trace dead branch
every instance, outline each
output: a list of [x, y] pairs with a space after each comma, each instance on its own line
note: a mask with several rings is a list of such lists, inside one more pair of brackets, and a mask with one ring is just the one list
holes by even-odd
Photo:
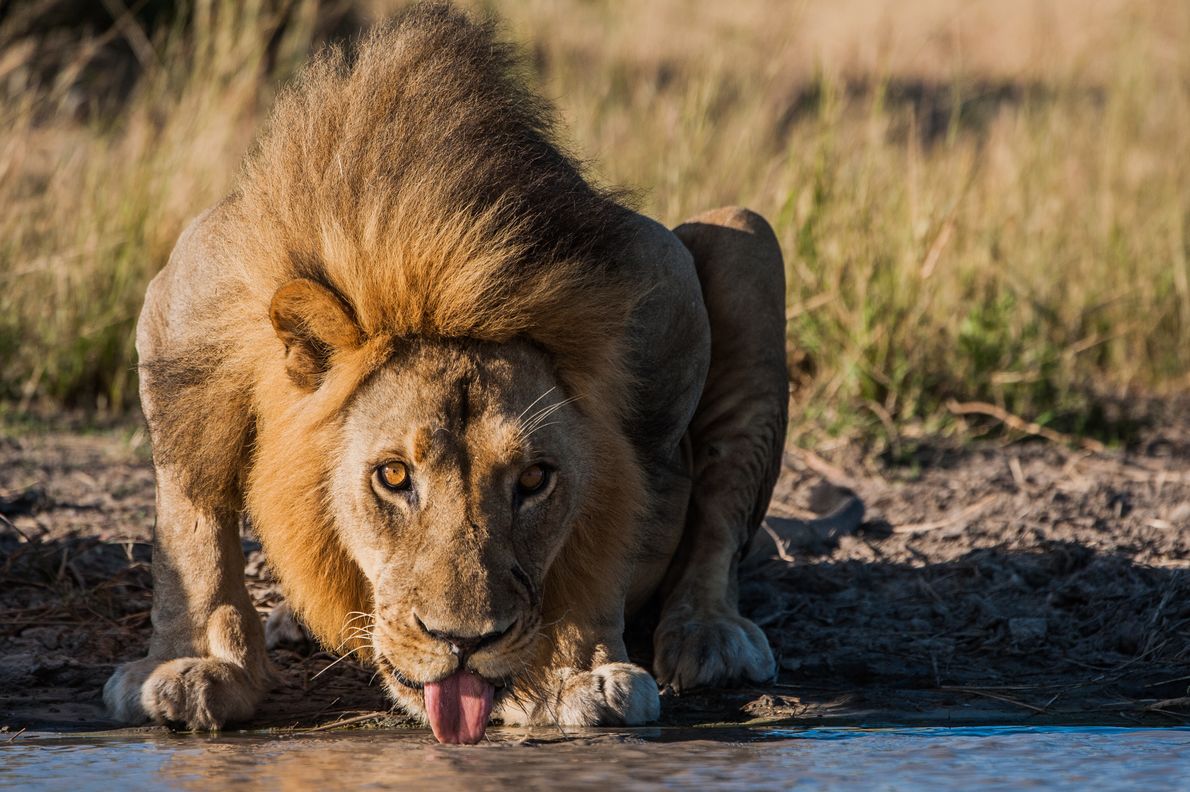
[[953, 399], [946, 402], [947, 409], [954, 415], [982, 415], [994, 418], [1013, 430], [1026, 434], [1040, 437], [1062, 445], [1075, 446], [1096, 453], [1106, 452], [1106, 446], [1092, 438], [1082, 438], [1060, 432], [1026, 420], [990, 403], [982, 402], [959, 402]]

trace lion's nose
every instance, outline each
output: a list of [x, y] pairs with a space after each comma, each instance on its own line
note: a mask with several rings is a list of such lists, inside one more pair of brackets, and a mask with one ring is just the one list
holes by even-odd
[[476, 651], [497, 641], [509, 631], [515, 620], [510, 619], [492, 629], [479, 632], [468, 632], [458, 627], [450, 628], [436, 622], [428, 622], [415, 612], [413, 616], [419, 627], [428, 635], [448, 644], [452, 653], [464, 660]]

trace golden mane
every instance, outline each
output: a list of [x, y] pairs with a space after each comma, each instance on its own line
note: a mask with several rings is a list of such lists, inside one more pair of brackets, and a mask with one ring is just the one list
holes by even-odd
[[579, 165], [553, 142], [553, 109], [527, 89], [518, 52], [495, 38], [493, 22], [479, 24], [441, 4], [419, 6], [364, 39], [351, 53], [334, 47], [317, 58], [279, 101], [236, 191], [236, 202], [252, 257], [281, 263], [280, 278], [306, 277], [330, 287], [351, 310], [365, 335], [464, 337], [498, 341], [525, 335], [554, 353], [563, 365], [576, 357], [585, 371], [597, 356], [603, 373], [621, 357], [614, 347], [631, 300], [616, 272], [629, 230], [628, 213], [611, 194], [588, 185]]

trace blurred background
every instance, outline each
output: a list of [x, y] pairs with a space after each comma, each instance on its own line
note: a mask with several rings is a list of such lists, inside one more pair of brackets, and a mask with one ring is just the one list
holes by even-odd
[[[502, 19], [506, 35], [523, 45], [535, 83], [560, 109], [569, 144], [602, 182], [634, 188], [642, 210], [670, 225], [716, 204], [745, 204], [769, 217], [784, 247], [788, 274], [789, 355], [795, 384], [794, 439], [809, 443], [831, 435], [893, 446], [930, 433], [962, 436], [1032, 421], [1049, 430], [1126, 442], [1131, 426], [1162, 414], [1190, 384], [1190, 7], [1184, 0], [734, 0], [730, 3], [692, 0], [491, 0], [459, 4]], [[68, 414], [92, 420], [128, 417], [137, 405], [133, 327], [147, 281], [162, 266], [186, 221], [225, 194], [275, 95], [316, 47], [353, 36], [407, 4], [391, 0], [11, 0], [0, 3], [0, 422], [15, 426]]]

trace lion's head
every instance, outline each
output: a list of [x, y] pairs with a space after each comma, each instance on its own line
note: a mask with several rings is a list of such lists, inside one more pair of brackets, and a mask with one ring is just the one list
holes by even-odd
[[344, 442], [332, 473], [334, 519], [340, 536], [370, 584], [375, 602], [372, 613], [355, 621], [393, 694], [415, 712], [423, 705], [437, 729], [452, 704], [445, 682], [464, 670], [487, 709], [494, 691], [517, 677], [530, 662], [541, 623], [545, 575], [565, 543], [580, 506], [587, 497], [595, 462], [581, 411], [552, 373], [548, 355], [526, 343], [496, 344], [479, 342], [411, 341], [400, 345], [391, 362], [371, 377], [350, 402], [343, 420]]
[[283, 391], [298, 398], [280, 424], [263, 424], [251, 489], [261, 533], [292, 598], [327, 644], [365, 653], [375, 662], [393, 696], [412, 713], [425, 714], [441, 737], [474, 741], [481, 734], [496, 697], [512, 693], [540, 650], [541, 624], [566, 601], [549, 593], [559, 586], [598, 597], [598, 584], [582, 577], [598, 574], [599, 561], [588, 549], [599, 544], [604, 557], [616, 554], [617, 537], [598, 535], [609, 513], [638, 503], [640, 483], [630, 454], [607, 431], [608, 410], [589, 404], [558, 368], [555, 355], [528, 339], [385, 338], [368, 341], [337, 296], [312, 281], [298, 279], [279, 288], [270, 307], [273, 323], [286, 349]]

